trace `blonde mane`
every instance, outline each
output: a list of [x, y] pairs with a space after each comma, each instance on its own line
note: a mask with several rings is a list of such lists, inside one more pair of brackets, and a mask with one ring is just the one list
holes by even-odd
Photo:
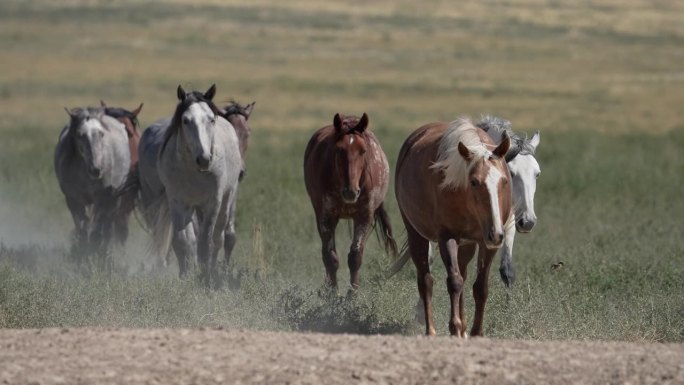
[[[479, 160], [491, 156], [491, 153], [481, 141], [477, 132], [478, 128], [467, 118], [460, 118], [451, 122], [440, 140], [436, 162], [430, 167], [442, 171], [445, 176], [439, 188], [450, 188], [457, 189], [466, 185], [468, 181], [468, 177], [471, 167], [476, 164]], [[463, 143], [473, 155], [473, 159], [469, 163], [462, 157], [458, 150], [458, 145], [459, 141]]]

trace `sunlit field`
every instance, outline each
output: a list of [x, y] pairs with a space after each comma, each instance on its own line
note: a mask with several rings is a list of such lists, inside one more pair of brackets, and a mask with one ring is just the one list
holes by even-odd
[[[345, 261], [350, 235], [344, 222], [337, 228], [340, 293], [331, 293], [323, 287], [324, 271], [313, 212], [304, 188], [302, 166], [304, 149], [313, 130], [330, 123], [335, 112], [360, 115], [365, 112], [393, 167], [402, 142], [411, 131], [427, 122], [491, 114], [509, 119], [518, 133], [542, 132], [537, 157], [543, 171], [537, 186], [536, 211], [540, 220], [531, 234], [518, 234], [513, 252], [518, 279], [510, 291], [499, 281], [496, 259], [490, 278], [490, 296], [485, 317], [485, 334], [498, 338], [684, 341], [684, 201], [680, 192], [684, 183], [684, 66], [684, 4], [674, 1], [545, 1], [483, 2], [467, 5], [446, 1], [287, 1], [148, 1], [4, 1], [0, 10], [0, 327], [97, 326], [138, 327], [212, 327], [369, 333], [422, 334], [424, 328], [415, 322], [416, 272], [410, 263], [396, 278], [383, 278], [392, 261], [375, 237], [369, 238], [361, 272], [361, 290], [347, 295], [348, 272]], [[159, 270], [157, 257], [149, 253], [148, 236], [133, 217], [130, 243], [117, 252], [112, 274], [75, 267], [66, 257], [72, 223], [53, 170], [52, 157], [58, 134], [68, 117], [63, 108], [106, 103], [131, 109], [144, 102], [140, 120], [143, 127], [174, 111], [177, 86], [204, 91], [215, 82], [218, 102], [255, 100], [246, 176], [240, 186], [237, 219], [238, 243], [220, 289], [207, 292], [195, 277], [179, 281], [175, 264]], [[435, 316], [439, 334], [447, 334], [448, 302], [442, 264], [435, 264]], [[385, 202], [399, 240], [405, 235], [392, 189]], [[473, 317], [470, 273], [466, 295], [468, 322]], [[562, 271], [550, 270], [551, 263], [565, 262]]]

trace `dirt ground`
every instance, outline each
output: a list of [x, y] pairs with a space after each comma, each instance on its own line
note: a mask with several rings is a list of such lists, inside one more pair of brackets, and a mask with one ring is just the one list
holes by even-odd
[[433, 338], [393, 336], [372, 336], [215, 330], [189, 330], [167, 329], [155, 330], [44, 329], [40, 330], [0, 330], [0, 384], [327, 384], [585, 384], [684, 384], [684, 344], [651, 344], [592, 342], [545, 342], [512, 340], [472, 339], [465, 341], [444, 337]]

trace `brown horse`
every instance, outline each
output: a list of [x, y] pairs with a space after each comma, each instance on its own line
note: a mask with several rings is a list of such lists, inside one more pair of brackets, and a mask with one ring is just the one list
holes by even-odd
[[[143, 108], [143, 102], [135, 109], [132, 112], [122, 108], [108, 107], [105, 102], [101, 100], [99, 104], [104, 108], [105, 114], [116, 119], [124, 125], [127, 133], [130, 156], [130, 164], [129, 171], [137, 167], [139, 158], [138, 151], [138, 144], [140, 140], [140, 134], [138, 116]], [[121, 199], [120, 206], [114, 219], [114, 233], [116, 240], [123, 244], [127, 240], [128, 234], [128, 218], [135, 208], [135, 195], [131, 194], [122, 194]]]
[[504, 157], [510, 147], [510, 139], [506, 135], [497, 147], [487, 133], [476, 127], [469, 120], [462, 119], [449, 123], [434, 123], [423, 126], [411, 134], [402, 146], [397, 163], [395, 186], [397, 199], [408, 237], [408, 250], [417, 269], [417, 280], [419, 293], [424, 305], [427, 335], [436, 335], [432, 317], [432, 280], [428, 259], [429, 241], [438, 242], [441, 255], [447, 271], [447, 287], [451, 302], [449, 328], [452, 335], [465, 337], [465, 321], [463, 313], [463, 287], [467, 272], [467, 266], [478, 247], [477, 276], [473, 288], [476, 309], [471, 335], [478, 336], [483, 334], [482, 324], [485, 304], [488, 294], [488, 276], [492, 259], [503, 242], [505, 228], [513, 224], [510, 176]]
[[242, 107], [238, 102], [233, 101], [223, 109], [219, 110], [219, 114], [231, 123], [235, 130], [238, 137], [239, 145], [239, 149], [243, 164], [239, 179], [242, 180], [246, 172], [246, 153], [248, 145], [248, 140], [251, 134], [251, 128], [248, 126], [247, 121], [251, 115], [252, 112], [255, 105], [255, 101]]
[[338, 114], [334, 115], [333, 125], [326, 126], [316, 131], [308, 143], [304, 158], [304, 172], [306, 188], [315, 212], [317, 227], [322, 243], [322, 256], [326, 271], [326, 282], [333, 287], [337, 287], [336, 272], [340, 263], [335, 248], [335, 230], [340, 218], [353, 219], [353, 238], [348, 257], [351, 287], [356, 290], [359, 286], [359, 272], [366, 240], [375, 223], [379, 224], [386, 251], [396, 254], [397, 247], [393, 238], [391, 224], [383, 205], [389, 182], [389, 167], [386, 157], [373, 133], [367, 130], [368, 116], [364, 113], [361, 118], [349, 116], [343, 118]]

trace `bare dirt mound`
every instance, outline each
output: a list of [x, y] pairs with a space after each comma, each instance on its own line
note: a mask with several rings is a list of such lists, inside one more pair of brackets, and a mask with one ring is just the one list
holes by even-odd
[[398, 384], [566, 384], [570, 383], [597, 384], [631, 383], [636, 384], [684, 384], [684, 344], [651, 344], [588, 342], [548, 342], [478, 339], [463, 341], [445, 337], [432, 338], [418, 337], [337, 335], [241, 331], [164, 329], [154, 330], [43, 329], [39, 330], [0, 330], [0, 384], [133, 384], [216, 384], [223, 383], [246, 384], [344, 384], [361, 383]]

